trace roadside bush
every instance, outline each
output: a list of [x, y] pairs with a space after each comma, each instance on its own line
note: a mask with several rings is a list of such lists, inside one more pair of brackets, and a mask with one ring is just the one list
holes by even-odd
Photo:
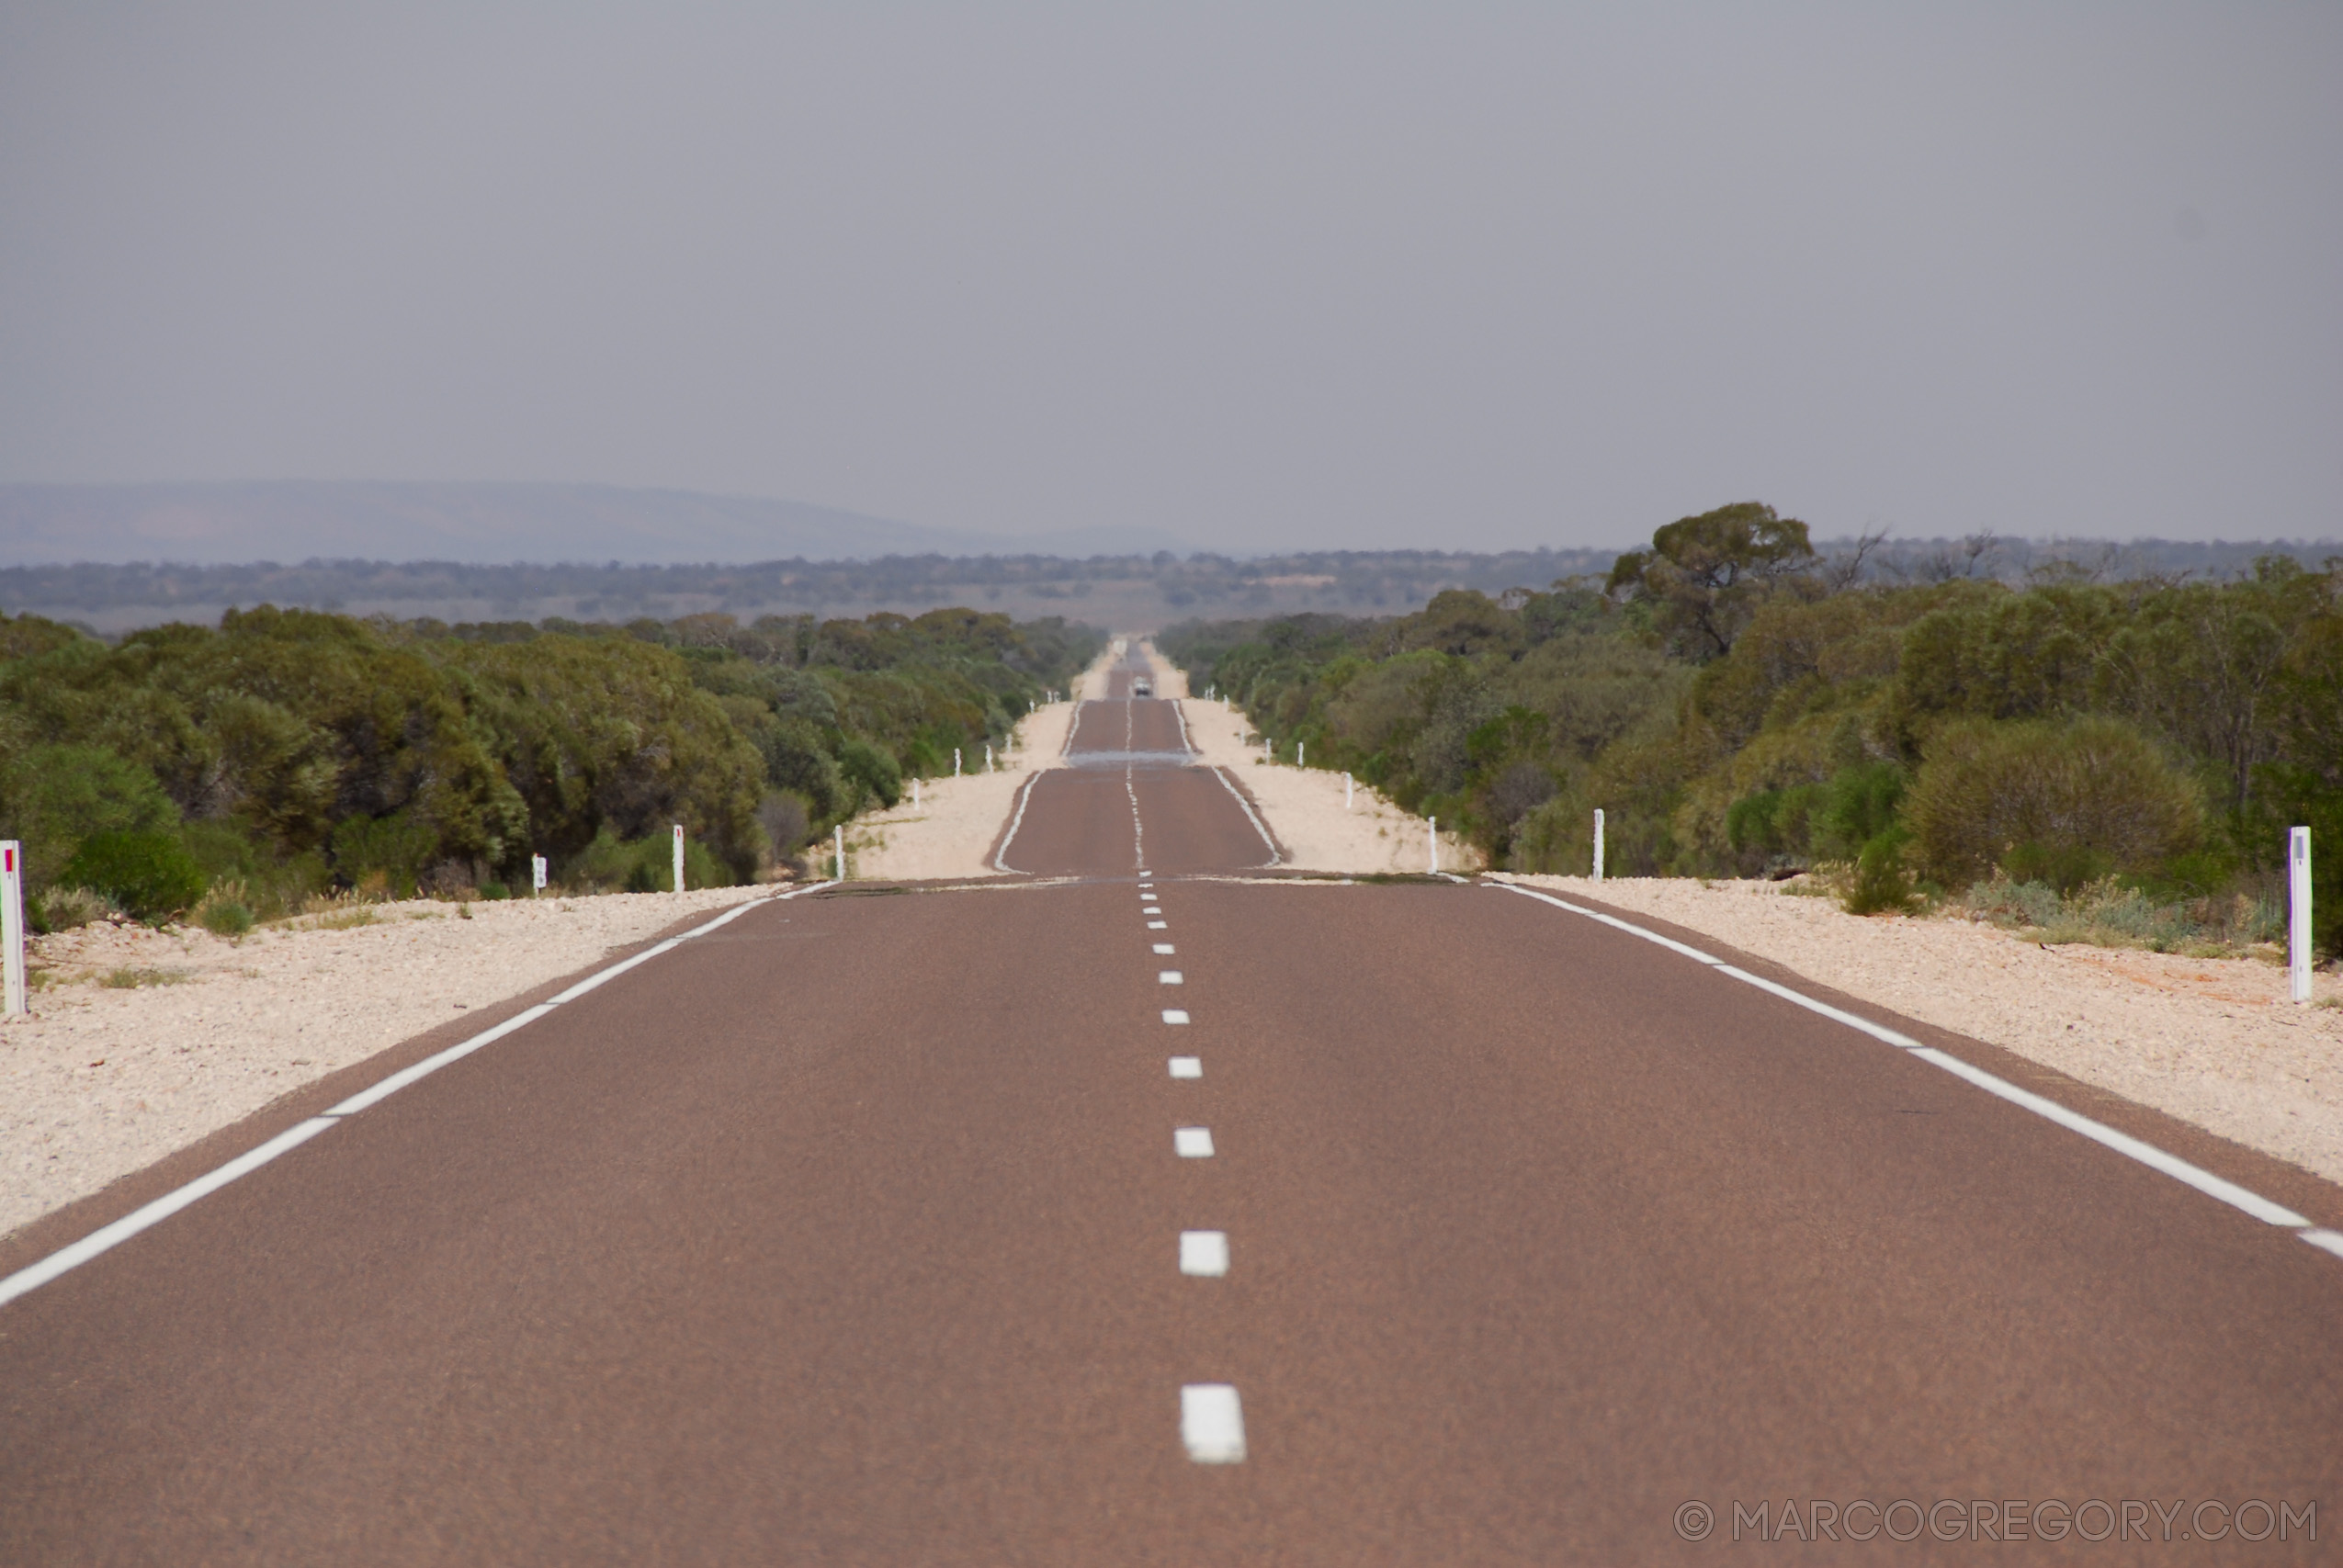
[[810, 830], [810, 818], [805, 802], [796, 795], [785, 791], [772, 791], [766, 795], [759, 807], [758, 817], [776, 859], [787, 859], [807, 842]]
[[1951, 886], [1966, 886], [2006, 863], [2017, 879], [2043, 878], [2066, 891], [2111, 871], [2145, 872], [2195, 847], [2202, 832], [2202, 806], [2194, 782], [2168, 764], [2150, 740], [2122, 721], [2093, 716], [2066, 723], [1963, 721], [1939, 730], [1902, 809], [1924, 867]]
[[[669, 892], [673, 890], [672, 835], [652, 835], [624, 841], [606, 830], [561, 869], [561, 881], [586, 892]], [[735, 885], [730, 867], [696, 840], [686, 840], [685, 885], [689, 890]]]
[[379, 874], [399, 897], [412, 896], [417, 889], [439, 847], [440, 836], [433, 828], [404, 810], [384, 817], [353, 816], [343, 820], [334, 830], [330, 846], [335, 869], [342, 878], [355, 886], [373, 874]]
[[901, 796], [901, 770], [895, 758], [877, 746], [858, 739], [848, 739], [842, 743], [839, 752], [839, 769], [848, 782], [868, 796], [876, 797], [882, 807], [892, 808]]
[[207, 887], [204, 875], [175, 834], [158, 832], [100, 832], [86, 839], [62, 874], [62, 881], [97, 891], [139, 919], [157, 921], [194, 907]]
[[105, 896], [86, 887], [51, 887], [27, 897], [27, 919], [34, 931], [45, 933], [69, 930], [100, 919], [111, 918], [120, 913]]
[[1913, 879], [1903, 860], [1911, 835], [1900, 827], [1887, 829], [1863, 844], [1857, 857], [1855, 876], [1842, 902], [1849, 913], [1860, 915], [1911, 912], [1920, 902]]
[[236, 881], [213, 884], [194, 910], [196, 921], [215, 935], [232, 939], [240, 937], [249, 931], [255, 923], [254, 912], [246, 899], [243, 886]]
[[0, 779], [0, 837], [16, 837], [24, 843], [26, 879], [34, 887], [54, 884], [86, 838], [101, 832], [167, 833], [178, 824], [179, 813], [151, 771], [102, 748], [84, 745], [31, 746], [17, 755]]

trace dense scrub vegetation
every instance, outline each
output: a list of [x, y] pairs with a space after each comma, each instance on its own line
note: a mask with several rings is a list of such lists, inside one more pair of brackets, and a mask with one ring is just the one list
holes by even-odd
[[2274, 556], [2231, 581], [2103, 580], [2058, 565], [2022, 586], [1960, 577], [1893, 585], [1866, 580], [1858, 558], [1818, 558], [1802, 525], [1747, 502], [1669, 525], [1602, 579], [1565, 580], [1544, 591], [1443, 592], [1420, 614], [1379, 620], [1322, 615], [1180, 625], [1156, 639], [1193, 682], [1233, 696], [1288, 759], [1305, 742], [1310, 765], [1354, 772], [1410, 808], [1460, 824], [1500, 868], [1586, 873], [1592, 807], [1605, 807], [1608, 870], [1623, 874], [1778, 874], [1825, 865], [1853, 908], [1899, 908], [1925, 895], [1963, 896], [1981, 909], [2185, 908], [2193, 928], [2235, 937], [2270, 930], [2284, 826], [2314, 826], [2321, 947], [2334, 953], [2343, 908], [2343, 561], [2318, 571]]
[[745, 627], [722, 614], [628, 625], [396, 623], [266, 607], [225, 615], [218, 628], [176, 625], [134, 633], [114, 647], [51, 621], [0, 615], [0, 836], [23, 840], [35, 911], [104, 907], [74, 888], [148, 919], [196, 908], [213, 925], [232, 929], [332, 889], [501, 896], [544, 854], [564, 886], [668, 886], [670, 823], [686, 828], [689, 880], [702, 886], [741, 881], [870, 803], [893, 804], [906, 776], [950, 772], [954, 751], [1000, 743], [1048, 687], [1066, 687], [1103, 640], [1088, 628], [956, 610], [855, 621], [770, 617]]

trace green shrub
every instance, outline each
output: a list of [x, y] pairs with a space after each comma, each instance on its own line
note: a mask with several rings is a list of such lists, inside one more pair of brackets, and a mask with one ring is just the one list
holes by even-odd
[[1910, 874], [1904, 863], [1904, 852], [1912, 836], [1902, 828], [1891, 828], [1862, 845], [1858, 854], [1855, 877], [1842, 902], [1848, 912], [1861, 915], [1909, 912], [1917, 907], [1919, 899]]
[[177, 825], [180, 815], [151, 771], [102, 748], [82, 745], [52, 745], [27, 748], [0, 776], [0, 837], [14, 837], [24, 842], [27, 882], [37, 888], [56, 883], [82, 843], [93, 834], [107, 832], [166, 833]]
[[1950, 885], [1966, 886], [2014, 857], [2030, 875], [2090, 878], [2091, 873], [2146, 871], [2195, 848], [2202, 835], [2203, 805], [2191, 778], [2169, 766], [2148, 739], [2121, 721], [2094, 716], [2066, 723], [1962, 721], [1937, 732], [1901, 812], [1925, 867]]
[[225, 938], [241, 937], [251, 930], [255, 922], [254, 913], [248, 905], [239, 900], [206, 898], [195, 912], [198, 922], [213, 934]]
[[175, 834], [156, 832], [101, 832], [87, 838], [62, 873], [62, 880], [102, 893], [133, 917], [155, 921], [192, 908], [203, 895], [207, 882], [201, 871]]
[[877, 746], [858, 739], [849, 739], [842, 743], [839, 751], [839, 771], [852, 785], [858, 786], [866, 795], [876, 797], [881, 806], [892, 808], [901, 795], [901, 771], [895, 758]]
[[477, 890], [481, 898], [486, 901], [507, 900], [511, 896], [509, 886], [499, 881], [490, 880], [480, 883]]
[[1890, 829], [1907, 783], [1903, 768], [1894, 762], [1860, 763], [1834, 773], [1811, 811], [1811, 850], [1819, 858], [1840, 861], [1858, 858], [1862, 848]]
[[[673, 891], [673, 836], [654, 835], [633, 840], [621, 840], [606, 829], [562, 868], [561, 881], [587, 891], [666, 892]], [[692, 889], [733, 886], [730, 869], [700, 841], [687, 839], [685, 856], [685, 886]]]
[[363, 883], [370, 874], [379, 873], [397, 897], [411, 897], [439, 850], [439, 836], [433, 828], [402, 810], [383, 818], [356, 816], [345, 818], [333, 831], [331, 846], [335, 871], [353, 886]]

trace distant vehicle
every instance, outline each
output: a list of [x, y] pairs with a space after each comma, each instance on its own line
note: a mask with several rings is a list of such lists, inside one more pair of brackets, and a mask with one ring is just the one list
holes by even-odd
[[1133, 695], [1137, 697], [1149, 697], [1153, 695], [1151, 682], [1148, 678], [1142, 677], [1135, 680], [1132, 688]]

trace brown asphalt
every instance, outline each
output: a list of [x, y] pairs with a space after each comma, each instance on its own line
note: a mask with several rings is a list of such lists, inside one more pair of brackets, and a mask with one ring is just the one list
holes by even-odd
[[[2342, 1261], [1863, 1036], [1627, 935], [1489, 887], [1156, 879], [1167, 931], [1144, 930], [1122, 765], [1063, 769], [1115, 786], [1055, 803], [1115, 819], [1079, 884], [962, 892], [844, 890], [758, 908], [402, 1092], [0, 1313], [0, 1562], [27, 1562], [1550, 1563], [1675, 1562], [1731, 1553], [1731, 1504], [1834, 1502], [1974, 1501], [2188, 1503], [2150, 1541], [1773, 1543], [1797, 1559], [2313, 1560], [2313, 1544], [2181, 1541], [2199, 1500], [2316, 1502], [2326, 1539], [2343, 1495]], [[1143, 835], [1230, 871], [1268, 858], [1217, 781], [1134, 763]], [[1204, 1381], [1241, 1391], [1251, 1456], [1240, 1465], [1192, 1464], [1178, 1439], [1179, 1388]], [[1176, 1235], [1203, 1226], [1229, 1234], [1228, 1279], [1179, 1275]], [[2278, 1196], [2335, 1224], [2343, 1195], [2304, 1178]], [[1688, 1545], [1671, 1523], [1688, 1499], [1717, 1511], [1715, 1538]], [[1031, 802], [1025, 829], [1044, 849], [1078, 839]], [[1212, 1128], [1212, 1159], [1175, 1157], [1180, 1125]], [[1201, 1056], [1201, 1081], [1168, 1077], [1172, 1053]]]

